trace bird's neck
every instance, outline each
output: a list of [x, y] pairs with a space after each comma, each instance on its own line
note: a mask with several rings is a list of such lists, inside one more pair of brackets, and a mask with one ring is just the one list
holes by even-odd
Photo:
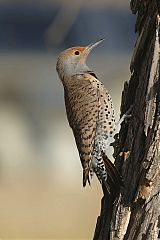
[[89, 67], [85, 64], [82, 65], [82, 64], [75, 65], [73, 64], [74, 65], [70, 64], [71, 65], [66, 64], [66, 65], [62, 67], [61, 65], [61, 69], [57, 69], [58, 71], [59, 76], [61, 79], [63, 84], [64, 84], [66, 83], [66, 85], [68, 80], [69, 82], [71, 78], [76, 75], [82, 74], [88, 71], [90, 71]]

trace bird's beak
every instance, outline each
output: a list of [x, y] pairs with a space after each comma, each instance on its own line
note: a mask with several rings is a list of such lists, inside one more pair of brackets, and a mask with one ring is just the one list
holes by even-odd
[[102, 39], [94, 43], [89, 44], [86, 48], [86, 50], [87, 56], [91, 51], [91, 50], [97, 46], [98, 45], [106, 39]]
[[84, 64], [85, 63], [89, 53], [90, 53], [92, 49], [96, 47], [98, 45], [106, 39], [102, 39], [94, 43], [90, 44], [84, 48], [84, 51], [82, 55], [81, 56], [79, 63]]

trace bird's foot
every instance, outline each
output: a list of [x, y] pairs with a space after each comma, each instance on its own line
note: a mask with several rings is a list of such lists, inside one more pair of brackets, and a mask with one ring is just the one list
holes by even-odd
[[125, 114], [123, 114], [123, 115], [119, 121], [118, 120], [117, 127], [121, 125], [124, 121], [126, 121], [133, 116], [132, 115], [131, 113], [133, 108], [133, 106], [132, 104]]

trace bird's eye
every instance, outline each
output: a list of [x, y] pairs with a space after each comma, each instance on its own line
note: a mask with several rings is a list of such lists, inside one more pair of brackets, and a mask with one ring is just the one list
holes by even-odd
[[79, 51], [75, 51], [74, 53], [75, 55], [79, 55], [81, 53]]

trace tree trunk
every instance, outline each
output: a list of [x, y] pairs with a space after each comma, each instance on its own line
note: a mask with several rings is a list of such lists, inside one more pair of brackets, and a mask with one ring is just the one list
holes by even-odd
[[127, 123], [123, 123], [116, 143], [114, 155], [116, 160], [116, 164], [122, 174], [124, 182], [119, 198], [113, 203], [108, 195], [104, 195], [101, 208], [101, 213], [97, 220], [96, 231], [95, 229], [94, 240], [105, 240], [109, 239], [120, 240], [142, 240], [147, 239], [151, 240], [160, 238], [159, 230], [160, 226], [160, 84], [159, 65], [160, 33], [159, 29], [160, 23], [160, 0], [131, 0], [131, 8], [132, 12], [137, 14], [137, 20], [135, 30], [137, 33], [137, 39], [131, 63], [131, 77], [129, 83], [125, 81], [124, 90], [122, 94], [121, 113], [123, 114], [132, 106], [132, 116]]

